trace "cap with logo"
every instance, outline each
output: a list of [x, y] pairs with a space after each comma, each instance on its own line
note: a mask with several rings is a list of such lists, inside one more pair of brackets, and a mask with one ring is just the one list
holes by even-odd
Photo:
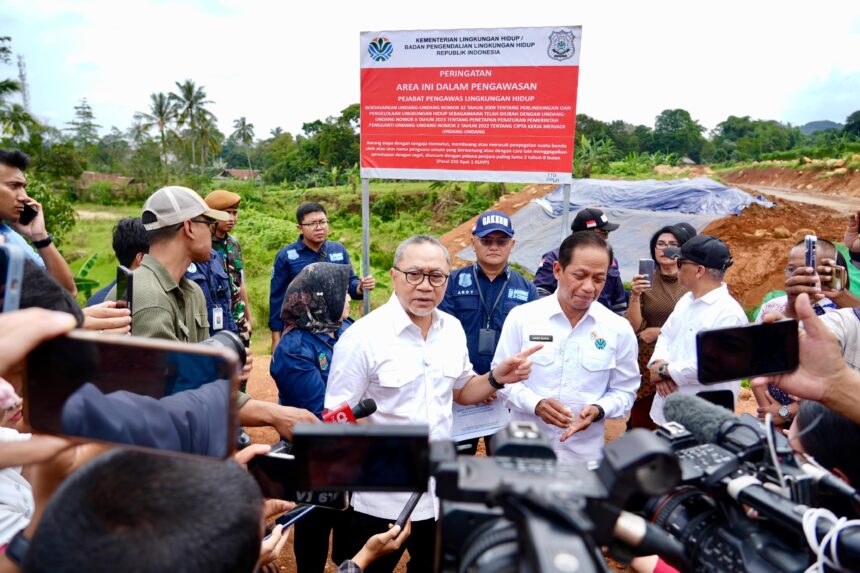
[[481, 214], [478, 218], [472, 232], [477, 237], [482, 238], [493, 232], [499, 231], [505, 233], [511, 238], [514, 234], [512, 223], [509, 216], [499, 211], [488, 211]]
[[609, 222], [602, 210], [594, 208], [586, 208], [578, 212], [571, 225], [571, 230], [574, 232], [588, 230], [600, 229], [606, 232], [610, 232], [619, 228], [619, 224]]
[[214, 190], [205, 197], [205, 202], [211, 209], [224, 210], [238, 205], [241, 200], [241, 196], [235, 193], [224, 190]]
[[143, 206], [141, 219], [147, 231], [173, 226], [202, 215], [217, 221], [230, 221], [228, 213], [210, 208], [202, 198], [194, 191], [188, 188], [179, 186], [168, 186], [158, 190], [147, 199]]
[[666, 258], [680, 258], [684, 260], [689, 260], [706, 267], [721, 270], [727, 270], [733, 263], [731, 253], [726, 243], [716, 237], [705, 235], [699, 235], [688, 240], [679, 248], [667, 248], [663, 251]]

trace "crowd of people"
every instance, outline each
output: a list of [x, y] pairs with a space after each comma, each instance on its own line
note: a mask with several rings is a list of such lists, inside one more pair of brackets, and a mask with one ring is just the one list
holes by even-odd
[[[276, 526], [264, 539], [265, 523], [293, 506], [282, 500], [264, 500], [243, 465], [271, 450], [240, 432], [234, 462], [214, 462], [118, 450], [31, 433], [22, 412], [23, 359], [39, 343], [74, 329], [198, 344], [221, 330], [234, 332], [247, 348], [237, 407], [241, 427], [273, 426], [282, 439], [278, 449], [289, 449], [295, 424], [320, 422], [324, 412], [371, 397], [378, 409], [362, 422], [385, 425], [419, 424], [429, 427], [431, 440], [455, 440], [460, 454], [471, 455], [509, 420], [536, 422], [562, 462], [590, 464], [603, 458], [605, 419], [627, 419], [628, 428], [654, 428], [664, 423], [663, 402], [672, 393], [696, 394], [734, 410], [742, 381], [700, 384], [696, 350], [696, 333], [750, 322], [723, 279], [734, 262], [728, 244], [681, 221], [657, 230], [641, 254], [654, 262], [654, 273], [622, 277], [609, 240], [620, 229], [598, 208], [586, 208], [575, 215], [569, 236], [543, 256], [533, 282], [508, 262], [516, 239], [511, 217], [497, 210], [479, 214], [471, 235], [476, 262], [454, 270], [450, 253], [436, 237], [420, 234], [403, 240], [393, 254], [391, 298], [359, 320], [349, 318], [350, 302], [368, 296], [377, 285], [374, 276], [357, 276], [345, 246], [328, 239], [331, 225], [323, 204], [301, 203], [296, 213], [297, 239], [279, 251], [272, 267], [268, 326], [272, 343], [270, 374], [278, 391], [277, 403], [252, 398], [243, 386], [255, 365], [250, 349], [251, 331], [262, 310], [250, 308], [240, 242], [232, 233], [240, 213], [241, 195], [218, 189], [203, 197], [189, 188], [171, 186], [158, 189], [144, 203], [140, 217], [118, 220], [112, 238], [117, 262], [133, 273], [133, 298], [125, 303], [115, 284], [106, 285], [79, 308], [72, 273], [52, 242], [41, 207], [26, 194], [26, 154], [0, 149], [0, 241], [20, 247], [27, 259], [20, 310], [0, 315], [0, 539], [0, 571], [99, 571], [103, 570], [274, 571], [291, 531], [298, 573], [322, 573], [329, 554], [342, 571], [391, 572], [407, 550], [409, 572], [433, 571], [440, 506], [431, 483], [404, 527], [392, 526], [410, 495], [353, 492], [348, 511], [317, 511], [287, 530]], [[815, 455], [850, 482], [860, 483], [855, 462], [844, 455], [856, 444], [860, 417], [860, 301], [848, 288], [829, 287], [836, 266], [860, 265], [859, 215], [851, 214], [845, 239], [851, 262], [845, 260], [833, 244], [820, 239], [816, 268], [804, 267], [803, 242], [788, 252], [785, 294], [765, 302], [758, 320], [769, 322], [788, 315], [802, 321], [799, 370], [751, 381], [761, 418], [769, 414], [792, 434], [797, 449]], [[26, 205], [39, 212], [28, 224], [18, 221]], [[840, 432], [839, 449], [823, 432]]]

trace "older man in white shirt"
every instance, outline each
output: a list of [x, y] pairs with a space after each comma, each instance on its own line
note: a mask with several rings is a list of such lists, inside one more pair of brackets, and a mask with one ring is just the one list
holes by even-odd
[[635, 335], [628, 322], [599, 303], [597, 299], [606, 281], [611, 258], [611, 250], [604, 239], [591, 231], [579, 231], [563, 240], [553, 271], [558, 281], [556, 294], [519, 306], [511, 311], [502, 331], [494, 362], [498, 364], [502, 357], [540, 343], [544, 348], [531, 356], [532, 367], [528, 380], [499, 392], [506, 398], [513, 420], [536, 421], [542, 432], [550, 438], [559, 460], [582, 462], [598, 460], [603, 456], [604, 436], [604, 417], [623, 418], [632, 406], [640, 380], [637, 362], [638, 347]]
[[741, 384], [739, 380], [707, 385], [698, 382], [698, 366], [696, 346], [696, 334], [702, 330], [747, 325], [749, 320], [739, 303], [729, 294], [727, 286], [723, 281], [725, 271], [733, 264], [729, 247], [716, 237], [701, 235], [688, 240], [680, 249], [665, 249], [666, 257], [677, 259], [679, 283], [689, 290], [679, 301], [663, 326], [648, 364], [657, 391], [650, 412], [652, 420], [659, 425], [667, 422], [663, 414], [664, 398], [673, 393], [698, 394], [704, 391], [731, 390], [735, 406]]
[[[332, 410], [345, 402], [352, 405], [365, 398], [375, 399], [378, 409], [367, 421], [374, 424], [428, 424], [431, 440], [450, 440], [453, 422], [452, 399], [462, 404], [476, 404], [498, 390], [528, 377], [531, 365], [528, 355], [541, 348], [538, 344], [522, 352], [518, 349], [486, 374], [478, 376], [472, 371], [464, 330], [456, 318], [436, 309], [444, 296], [450, 269], [450, 254], [436, 238], [419, 234], [406, 240], [397, 247], [391, 272], [395, 293], [388, 302], [357, 322], [344, 333], [335, 347], [326, 392], [325, 407]], [[353, 510], [347, 544], [336, 539], [334, 559], [353, 555], [372, 534], [386, 531], [389, 523], [393, 523], [408, 500], [409, 494], [386, 494], [354, 493], [351, 503]], [[432, 485], [412, 513], [412, 534], [405, 544], [410, 553], [409, 572], [433, 571], [435, 549], [435, 523], [438, 509]], [[367, 571], [374, 572], [392, 571], [402, 555], [402, 549], [374, 562]]]

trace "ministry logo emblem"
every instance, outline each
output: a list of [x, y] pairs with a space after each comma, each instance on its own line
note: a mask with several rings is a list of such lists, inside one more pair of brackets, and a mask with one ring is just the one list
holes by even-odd
[[393, 50], [393, 44], [386, 38], [381, 36], [373, 39], [368, 46], [368, 52], [370, 56], [374, 61], [381, 62], [387, 61], [392, 56]]
[[567, 60], [573, 56], [575, 51], [574, 44], [574, 35], [572, 31], [553, 31], [550, 36], [547, 51], [548, 56], [557, 61]]

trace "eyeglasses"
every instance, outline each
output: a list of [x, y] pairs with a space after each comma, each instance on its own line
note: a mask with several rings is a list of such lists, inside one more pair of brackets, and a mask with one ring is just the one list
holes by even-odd
[[208, 225], [212, 225], [216, 223], [216, 221], [212, 219], [191, 219], [190, 222], [195, 223], [199, 223]]
[[675, 248], [679, 247], [679, 243], [675, 242], [671, 242], [657, 241], [656, 243], [656, 247], [663, 249], [664, 248]]
[[300, 226], [305, 227], [320, 228], [324, 227], [328, 227], [330, 221], [326, 219], [319, 220], [306, 223], [299, 223]]
[[487, 237], [483, 237], [478, 239], [482, 245], [486, 247], [490, 247], [497, 246], [501, 248], [507, 247], [510, 243], [512, 239], [509, 237], [499, 237], [495, 238]]
[[677, 268], [680, 270], [685, 263], [694, 265], [699, 266], [699, 264], [689, 260], [685, 259], [680, 259], [680, 258], [676, 260]]
[[393, 266], [394, 269], [404, 274], [407, 283], [413, 285], [419, 285], [424, 281], [425, 277], [428, 279], [430, 285], [434, 287], [439, 287], [445, 284], [449, 275], [439, 272], [426, 273], [419, 271], [404, 271]]

